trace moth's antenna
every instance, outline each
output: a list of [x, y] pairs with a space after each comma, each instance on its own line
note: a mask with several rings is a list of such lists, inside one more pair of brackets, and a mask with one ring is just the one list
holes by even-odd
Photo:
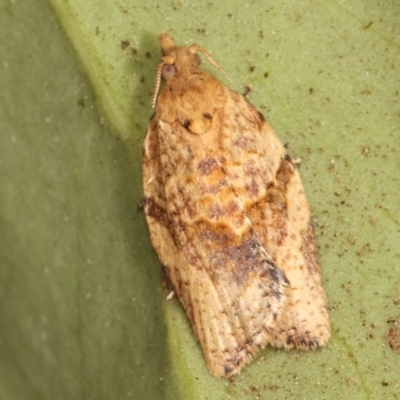
[[196, 44], [195, 44], [191, 46], [190, 47], [190, 52], [194, 54], [198, 51], [204, 54], [211, 64], [214, 65], [232, 84], [232, 80], [231, 79], [223, 69], [215, 62], [211, 56], [208, 51], [201, 47]]
[[161, 72], [164, 65], [164, 63], [163, 61], [158, 65], [156, 79], [156, 83], [155, 87], [154, 94], [152, 102], [152, 108], [155, 108], [155, 106], [159, 89], [161, 82]]

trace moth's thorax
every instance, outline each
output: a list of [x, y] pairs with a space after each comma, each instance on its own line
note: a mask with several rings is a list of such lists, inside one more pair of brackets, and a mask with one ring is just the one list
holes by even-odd
[[197, 71], [190, 72], [186, 75], [176, 75], [172, 78], [166, 81], [164, 86], [161, 91], [156, 104], [156, 115], [158, 119], [168, 123], [178, 123], [184, 127], [188, 132], [196, 134], [204, 134], [210, 131], [212, 128], [215, 112], [220, 109], [225, 105], [227, 97], [225, 92], [230, 91], [225, 87], [216, 79], [199, 68]]

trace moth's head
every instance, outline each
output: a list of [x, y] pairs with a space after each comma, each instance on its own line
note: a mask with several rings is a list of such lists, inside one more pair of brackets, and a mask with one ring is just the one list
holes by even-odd
[[184, 79], [198, 70], [201, 63], [201, 60], [197, 52], [203, 53], [211, 63], [223, 73], [230, 80], [218, 64], [214, 61], [206, 50], [196, 44], [194, 44], [189, 47], [184, 46], [176, 47], [171, 37], [166, 33], [162, 33], [159, 39], [161, 50], [163, 56], [158, 67], [156, 85], [152, 106], [155, 107], [155, 105], [161, 81], [161, 79], [167, 81], [175, 77], [177, 78]]
[[163, 57], [162, 58], [159, 67], [161, 70], [161, 78], [166, 81], [170, 80], [174, 77], [184, 78], [197, 70], [201, 63], [200, 58], [197, 53], [199, 49], [197, 45], [193, 45], [189, 47], [183, 46], [178, 47], [174, 45], [173, 41], [167, 33], [164, 33], [160, 35], [159, 41]]

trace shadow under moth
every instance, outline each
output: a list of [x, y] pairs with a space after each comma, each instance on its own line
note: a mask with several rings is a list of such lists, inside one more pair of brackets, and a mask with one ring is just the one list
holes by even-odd
[[[227, 377], [237, 373], [267, 344], [277, 347], [309, 349], [325, 345], [331, 333], [326, 298], [322, 285], [309, 209], [299, 174], [280, 141], [262, 115], [241, 95], [230, 90], [218, 80], [200, 68], [199, 52], [203, 53], [213, 65], [220, 69], [205, 50], [197, 45], [177, 47], [167, 33], [160, 35], [162, 57], [158, 68], [156, 89], [153, 102], [155, 112], [149, 123], [144, 145], [143, 172], [144, 208], [152, 242], [168, 278], [186, 313], [200, 344], [209, 369], [213, 375]], [[166, 81], [159, 95], [160, 79]]]

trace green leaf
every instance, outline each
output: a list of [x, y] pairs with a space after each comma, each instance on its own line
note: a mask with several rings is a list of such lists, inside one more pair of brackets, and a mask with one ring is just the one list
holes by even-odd
[[[293, 1], [250, 2], [241, 0], [220, 3], [142, 2], [121, 3], [89, 0], [14, 1], [0, 1], [0, 398], [8, 399], [278, 399], [397, 398], [400, 358], [386, 342], [386, 333], [400, 311], [399, 209], [398, 205], [400, 128], [399, 75], [400, 56], [399, 3], [350, 0], [337, 2]], [[233, 380], [215, 379], [209, 373], [179, 302], [165, 300], [157, 257], [152, 249], [142, 211], [137, 207], [141, 199], [141, 146], [152, 110], [151, 101], [159, 58], [158, 33], [167, 30], [178, 44], [197, 43], [212, 52], [214, 58], [233, 79], [232, 89], [243, 91], [245, 85], [252, 84], [251, 101], [262, 111], [284, 143], [289, 143], [289, 154], [302, 159], [300, 170], [314, 217], [324, 283], [331, 309], [332, 337], [327, 347], [315, 353], [266, 349]], [[225, 78], [205, 62], [204, 67], [225, 82]]]

